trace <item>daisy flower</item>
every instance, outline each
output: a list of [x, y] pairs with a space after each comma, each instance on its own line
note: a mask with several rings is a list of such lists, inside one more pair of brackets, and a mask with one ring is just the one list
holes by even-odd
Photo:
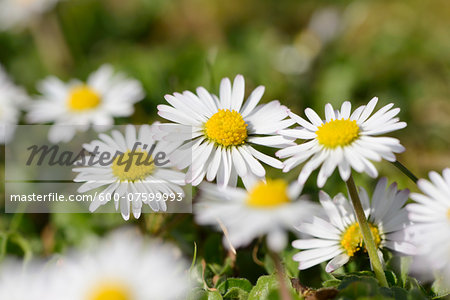
[[247, 186], [255, 179], [263, 179], [265, 175], [265, 170], [260, 161], [276, 168], [282, 168], [282, 162], [255, 149], [252, 145], [260, 145], [279, 148], [293, 143], [289, 140], [275, 133], [293, 124], [293, 120], [285, 119], [287, 115], [286, 108], [277, 101], [273, 101], [266, 104], [258, 104], [264, 92], [264, 86], [257, 87], [244, 103], [245, 82], [242, 75], [237, 75], [232, 85], [228, 78], [222, 79], [220, 86], [220, 97], [215, 96], [202, 87], [197, 88], [197, 95], [189, 91], [164, 96], [170, 105], [158, 105], [158, 115], [177, 124], [164, 124], [160, 127], [166, 134], [164, 139], [177, 141], [182, 139], [185, 143], [178, 151], [174, 152], [172, 160], [179, 169], [189, 168], [186, 175], [186, 182], [197, 185], [206, 177], [209, 182], [216, 178], [219, 185], [223, 186], [227, 185], [235, 186], [239, 175]]
[[126, 78], [124, 74], [119, 73], [115, 74], [111, 66], [105, 64], [89, 76], [86, 83], [74, 80], [66, 84], [55, 77], [49, 77], [38, 84], [38, 89], [42, 95], [35, 102], [30, 105], [27, 120], [32, 123], [42, 123], [53, 122], [54, 124], [49, 132], [49, 140], [54, 143], [71, 141], [77, 130], [86, 131], [92, 124], [96, 131], [101, 131], [109, 128], [114, 122], [114, 117], [121, 117], [130, 116], [134, 111], [133, 104], [143, 99], [144, 93], [141, 84], [136, 80]]
[[[255, 238], [266, 235], [268, 247], [273, 251], [278, 252], [285, 248], [288, 239], [287, 232], [304, 220], [319, 211], [317, 205], [300, 197], [301, 187], [296, 183], [289, 185], [283, 179], [269, 180], [267, 182], [259, 181], [247, 191], [241, 188], [222, 187], [208, 183], [201, 184], [200, 202], [195, 205], [194, 211], [197, 224], [217, 226], [220, 221], [228, 232], [229, 241], [234, 248], [248, 245]], [[227, 244], [224, 236], [224, 244]]]
[[[303, 223], [297, 229], [301, 232], [312, 236], [312, 239], [300, 239], [293, 242], [293, 247], [304, 250], [293, 256], [294, 260], [299, 262], [299, 269], [303, 270], [326, 261], [330, 260], [326, 267], [326, 272], [332, 272], [345, 264], [358, 252], [365, 249], [362, 235], [350, 202], [340, 193], [332, 199], [322, 190], [319, 195], [321, 204], [328, 218], [324, 219], [314, 216], [312, 223]], [[382, 260], [381, 249], [388, 248], [406, 254], [415, 254], [415, 247], [408, 241], [408, 237], [404, 231], [409, 222], [407, 212], [402, 206], [408, 200], [409, 190], [402, 190], [398, 191], [395, 183], [390, 185], [387, 189], [387, 178], [381, 178], [376, 187], [370, 204], [368, 194], [364, 189], [360, 188], [360, 197], [375, 243], [378, 248], [378, 254]]]
[[38, 15], [40, 15], [49, 10], [60, 0], [2, 0], [0, 3], [0, 30], [8, 30], [16, 26], [23, 26], [25, 25]]
[[19, 117], [20, 113], [20, 108], [24, 103], [28, 101], [28, 97], [24, 90], [14, 85], [11, 81], [8, 76], [0, 65], [0, 144], [4, 144], [8, 142], [12, 137], [14, 133], [15, 126], [18, 122]]
[[68, 257], [59, 271], [61, 280], [66, 289], [59, 299], [72, 300], [106, 300], [119, 299], [123, 300], [174, 299], [183, 299], [189, 290], [188, 267], [179, 250], [173, 246], [145, 240], [139, 235], [127, 231], [113, 234], [94, 248]]
[[0, 299], [15, 300], [43, 300], [41, 299], [57, 300], [56, 295], [57, 287], [51, 279], [49, 275], [42, 266], [34, 262], [28, 263], [26, 265], [21, 261], [8, 259], [0, 264]]
[[450, 280], [450, 168], [446, 168], [443, 172], [442, 176], [435, 172], [429, 172], [430, 181], [421, 178], [417, 183], [423, 194], [413, 193], [410, 197], [417, 203], [408, 204], [406, 208], [409, 212], [409, 216], [413, 224], [409, 229], [418, 248], [418, 254], [430, 263], [426, 265], [429, 267], [431, 263], [432, 269], [441, 271]]
[[359, 107], [351, 114], [351, 104], [347, 101], [343, 103], [340, 110], [335, 111], [330, 103], [325, 106], [325, 120], [321, 119], [312, 109], [306, 108], [305, 113], [310, 122], [291, 112], [288, 114], [302, 127], [294, 129], [287, 129], [278, 132], [285, 136], [309, 141], [280, 150], [275, 154], [280, 158], [288, 158], [284, 163], [283, 171], [287, 172], [303, 162], [309, 160], [304, 166], [298, 178], [300, 183], [304, 184], [312, 172], [321, 165], [317, 180], [317, 185], [322, 188], [337, 166], [341, 177], [345, 182], [350, 178], [351, 168], [359, 172], [365, 172], [374, 179], [379, 174], [371, 161], [380, 161], [382, 158], [392, 162], [396, 160], [394, 153], [404, 152], [404, 148], [397, 139], [389, 137], [379, 137], [379, 135], [406, 127], [406, 122], [399, 122], [399, 118], [395, 117], [400, 111], [399, 107], [392, 109], [393, 103], [385, 106], [371, 116], [379, 98], [374, 97], [366, 106]]
[[[152, 137], [158, 129], [157, 125], [142, 125], [137, 134], [135, 126], [127, 125], [125, 135], [116, 130], [112, 131], [111, 136], [101, 133], [99, 139], [83, 145], [84, 149], [91, 153], [91, 157], [85, 158], [83, 167], [76, 168], [72, 170], [79, 173], [73, 181], [78, 182], [85, 182], [78, 188], [78, 192], [82, 193], [106, 186], [102, 192], [97, 194], [89, 208], [91, 212], [95, 211], [98, 207], [112, 200], [114, 201], [116, 210], [120, 209], [123, 218], [128, 221], [130, 214], [130, 207], [135, 218], [139, 218], [143, 204], [148, 204], [153, 211], [167, 211], [167, 205], [162, 195], [172, 195], [176, 197], [180, 197], [185, 194], [180, 185], [184, 185], [184, 173], [173, 170], [171, 162], [166, 160], [164, 165], [155, 163], [155, 156], [161, 154], [166, 155], [171, 152], [176, 144], [172, 143], [169, 144], [163, 141], [155, 142]], [[96, 163], [104, 153], [109, 153], [111, 159], [102, 163]], [[132, 194], [131, 198], [126, 195]]]

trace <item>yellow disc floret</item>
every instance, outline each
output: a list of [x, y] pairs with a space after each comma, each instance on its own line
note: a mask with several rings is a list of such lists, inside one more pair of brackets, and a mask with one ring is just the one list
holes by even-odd
[[[358, 223], [354, 223], [346, 229], [346, 231], [342, 234], [341, 239], [341, 245], [346, 252], [348, 256], [352, 257], [355, 253], [362, 249], [364, 244], [362, 234]], [[381, 244], [381, 238], [377, 227], [371, 224], [369, 224], [370, 229], [372, 233], [374, 241], [377, 247]], [[365, 246], [364, 249], [365, 251]]]
[[73, 87], [69, 93], [68, 104], [69, 108], [74, 111], [80, 111], [92, 109], [98, 106], [101, 102], [101, 98], [99, 94], [93, 89], [86, 85], [81, 85], [79, 86]]
[[336, 120], [332, 120], [320, 126], [316, 132], [319, 143], [324, 146], [328, 148], [335, 148], [339, 146], [345, 146], [351, 144], [354, 140], [358, 138], [359, 134], [359, 127], [356, 122], [356, 120], [351, 121], [347, 119]]
[[93, 289], [90, 294], [87, 300], [132, 300], [133, 298], [129, 289], [121, 284], [113, 283], [103, 283]]
[[117, 156], [113, 162], [111, 166], [113, 174], [121, 181], [133, 181], [142, 180], [149, 176], [154, 170], [154, 164], [152, 163], [152, 159], [147, 152], [137, 151], [127, 151], [126, 153]]
[[231, 111], [227, 109], [219, 109], [205, 124], [205, 133], [208, 138], [213, 141], [219, 145], [226, 147], [231, 146], [237, 146], [242, 144], [246, 142], [247, 136], [247, 125], [243, 119], [240, 113], [234, 110]]
[[267, 182], [260, 182], [249, 192], [248, 197], [246, 203], [250, 206], [262, 208], [268, 208], [284, 204], [290, 202], [288, 194], [288, 187], [287, 182], [281, 179], [275, 180], [267, 180]]

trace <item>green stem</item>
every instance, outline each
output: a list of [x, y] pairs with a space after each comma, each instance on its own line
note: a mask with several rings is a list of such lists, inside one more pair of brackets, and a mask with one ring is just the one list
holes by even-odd
[[351, 174], [349, 178], [346, 182], [347, 187], [360, 228], [363, 238], [365, 246], [369, 255], [369, 256], [373, 270], [380, 284], [384, 287], [388, 287], [388, 285], [381, 262], [378, 256], [377, 251], [377, 247], [374, 241], [373, 236], [366, 218], [357, 190], [356, 186], [353, 179]]
[[395, 166], [408, 177], [415, 183], [417, 183], [418, 179], [410, 170], [406, 168], [403, 164], [396, 160], [395, 162], [392, 162], [394, 166]]
[[273, 259], [279, 283], [279, 293], [280, 299], [285, 300], [292, 300], [292, 298], [287, 285], [286, 282], [286, 275], [280, 256], [276, 253], [269, 250], [269, 254], [272, 258]]
[[45, 18], [37, 19], [30, 23], [29, 28], [35, 43], [38, 54], [40, 57], [42, 62], [50, 72], [58, 74], [67, 74], [67, 69], [73, 66], [74, 62], [60, 26], [58, 18], [55, 13], [49, 13]]

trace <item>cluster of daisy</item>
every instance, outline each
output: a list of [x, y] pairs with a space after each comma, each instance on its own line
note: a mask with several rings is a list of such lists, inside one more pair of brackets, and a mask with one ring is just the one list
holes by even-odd
[[[303, 186], [314, 171], [318, 169], [317, 186], [321, 189], [336, 169], [345, 183], [353, 182], [352, 170], [377, 178], [379, 173], [373, 163], [385, 160], [395, 162], [395, 154], [405, 150], [398, 139], [381, 135], [406, 127], [406, 123], [398, 120], [399, 109], [389, 104], [376, 111], [377, 97], [352, 111], [350, 102], [343, 102], [339, 110], [326, 104], [324, 119], [310, 108], [305, 109], [306, 119], [295, 114], [277, 100], [260, 104], [265, 88], [259, 85], [245, 100], [245, 81], [240, 74], [232, 82], [227, 77], [221, 81], [219, 95], [212, 94], [202, 87], [197, 88], [196, 93], [189, 91], [165, 96], [167, 104], [157, 106], [159, 116], [171, 122], [137, 126], [128, 125], [124, 133], [114, 130], [111, 134], [99, 133], [99, 139], [82, 146], [90, 153], [97, 146], [104, 152], [114, 153], [118, 151], [130, 156], [130, 151], [136, 151], [145, 156], [151, 155], [146, 148], [133, 149], [134, 144], [154, 144], [168, 154], [170, 163], [164, 166], [133, 166], [127, 171], [114, 160], [108, 166], [81, 166], [74, 169], [78, 174], [74, 181], [83, 183], [77, 191], [86, 192], [105, 186], [104, 192], [114, 194], [183, 192], [182, 185], [189, 184], [200, 187], [194, 210], [196, 222], [203, 225], [213, 225], [224, 232], [224, 246], [233, 249], [248, 245], [256, 238], [265, 237], [270, 251], [279, 252], [288, 244], [288, 232], [295, 229], [301, 238], [291, 244], [302, 251], [294, 256], [301, 270], [327, 261], [326, 270], [331, 272], [339, 268], [360, 252], [369, 252], [368, 237], [373, 245], [378, 260], [383, 261], [382, 249], [388, 248], [399, 254], [423, 256], [432, 262], [434, 269], [450, 275], [450, 238], [450, 169], [444, 170], [442, 177], [434, 172], [430, 173], [431, 182], [419, 179], [418, 186], [426, 195], [414, 194], [410, 197], [417, 203], [404, 206], [409, 197], [409, 190], [400, 190], [395, 183], [389, 185], [386, 178], [380, 178], [371, 196], [362, 186], [356, 193], [359, 199], [341, 194], [331, 197], [323, 191], [319, 192], [320, 205], [309, 200], [302, 193]], [[139, 82], [114, 73], [110, 66], [103, 66], [83, 83], [76, 81], [65, 84], [52, 76], [38, 85], [42, 97], [28, 105], [27, 121], [39, 123], [54, 122], [49, 134], [51, 142], [68, 141], [79, 131], [87, 130], [91, 125], [98, 130], [113, 125], [115, 116], [127, 116], [133, 113], [133, 104], [143, 98], [142, 88]], [[91, 212], [112, 199], [126, 221], [132, 216], [139, 219], [143, 204], [148, 204], [154, 212], [167, 210], [165, 202], [136, 200], [131, 202], [122, 197], [108, 199], [95, 199], [90, 206]], [[297, 181], [291, 183], [279, 178], [266, 178], [265, 165], [288, 172], [301, 165]], [[277, 148], [276, 157], [263, 152], [271, 148]], [[244, 188], [237, 187], [240, 179]], [[355, 206], [355, 201], [360, 203], [361, 209]], [[442, 234], [447, 237], [442, 244]], [[64, 125], [72, 125], [69, 131]]]
[[[188, 91], [165, 96], [168, 104], [158, 105], [158, 115], [172, 123], [136, 126], [128, 125], [124, 133], [114, 130], [110, 134], [100, 133], [98, 139], [82, 146], [88, 153], [98, 146], [102, 153], [123, 153], [130, 158], [132, 150], [151, 158], [147, 148], [134, 149], [134, 144], [153, 145], [169, 155], [170, 163], [163, 166], [132, 166], [127, 170], [114, 159], [108, 166], [79, 166], [73, 170], [77, 175], [74, 181], [82, 183], [77, 192], [83, 193], [104, 187], [103, 194], [115, 194], [119, 197], [95, 198], [88, 209], [92, 212], [112, 199], [124, 219], [139, 218], [145, 203], [154, 211], [167, 211], [166, 201], [129, 200], [122, 196], [131, 193], [184, 193], [183, 186], [189, 184], [200, 187], [194, 210], [196, 222], [203, 225], [213, 225], [224, 232], [224, 245], [232, 249], [248, 245], [256, 238], [265, 237], [269, 250], [276, 252], [283, 250], [288, 242], [288, 232], [295, 228], [300, 237], [291, 244], [301, 251], [293, 257], [302, 270], [327, 261], [326, 272], [332, 272], [341, 267], [359, 252], [369, 251], [368, 239], [375, 247], [379, 260], [383, 260], [382, 250], [387, 248], [404, 255], [415, 255], [425, 260], [432, 269], [450, 278], [450, 169], [445, 169], [442, 175], [431, 171], [430, 180], [420, 179], [417, 184], [423, 194], [413, 193], [410, 198], [416, 203], [406, 204], [410, 191], [398, 189], [396, 182], [389, 185], [386, 178], [380, 178], [371, 196], [363, 187], [358, 188], [359, 199], [341, 194], [331, 197], [324, 191], [319, 192], [320, 206], [301, 193], [303, 186], [314, 171], [318, 169], [317, 186], [322, 189], [336, 169], [345, 183], [353, 182], [352, 170], [377, 178], [379, 174], [373, 163], [383, 160], [396, 162], [395, 154], [406, 150], [397, 139], [381, 135], [406, 127], [397, 116], [400, 110], [390, 103], [375, 112], [377, 97], [352, 111], [350, 102], [343, 102], [339, 110], [326, 104], [324, 119], [310, 108], [305, 109], [306, 119], [292, 112], [278, 101], [260, 104], [264, 91], [263, 85], [258, 87], [245, 99], [245, 79], [238, 74], [232, 83], [227, 77], [221, 81], [219, 95], [214, 95], [201, 86], [194, 92]], [[28, 271], [17, 267], [15, 263], [6, 264], [0, 277], [0, 299], [52, 299], [53, 294], [60, 299], [75, 295], [74, 299], [157, 299], [178, 297], [187, 287], [177, 265], [173, 265], [173, 250], [155, 245], [147, 245], [140, 239], [121, 236], [109, 239], [103, 246], [106, 256], [91, 253], [63, 259], [50, 271], [38, 265], [28, 266]], [[113, 70], [111, 66], [103, 65], [84, 82], [76, 80], [65, 83], [52, 76], [36, 85], [40, 95], [31, 97], [13, 83], [0, 66], [0, 144], [8, 143], [14, 135], [14, 127], [20, 122], [20, 110], [28, 112], [23, 121], [34, 124], [52, 124], [48, 139], [54, 143], [71, 141], [78, 131], [85, 131], [92, 127], [99, 132], [112, 128], [115, 117], [126, 117], [132, 115], [135, 103], [145, 98], [141, 83]], [[0, 30], [24, 27], [55, 5], [59, 0], [33, 0], [29, 1], [3, 0], [0, 4]], [[297, 181], [290, 183], [278, 178], [267, 178], [265, 165], [288, 172], [301, 165]], [[64, 285], [64, 291], [41, 289], [63, 277], [71, 286]], [[176, 278], [176, 286], [159, 280], [164, 277]], [[44, 274], [45, 284], [40, 284], [32, 274]], [[276, 147], [275, 157], [263, 152]], [[240, 179], [244, 188], [237, 187]], [[360, 209], [353, 204], [360, 202]]]
[[[303, 185], [315, 169], [320, 169], [317, 176], [317, 187], [323, 187], [336, 168], [344, 181], [348, 181], [353, 170], [366, 173], [374, 179], [379, 175], [372, 161], [396, 161], [395, 154], [405, 150], [397, 139], [380, 135], [406, 127], [397, 116], [400, 110], [389, 104], [374, 112], [378, 99], [374, 98], [366, 105], [356, 108], [352, 113], [350, 102], [344, 102], [338, 111], [329, 104], [325, 106], [325, 120], [310, 108], [305, 109], [307, 120], [293, 113], [277, 101], [259, 105], [265, 87], [257, 87], [244, 102], [245, 89], [244, 78], [238, 74], [233, 83], [227, 78], [221, 80], [219, 97], [200, 86], [195, 93], [188, 91], [165, 96], [168, 105], [158, 105], [158, 114], [173, 123], [152, 124], [153, 138], [171, 149], [170, 158], [176, 180], [184, 178], [184, 183], [201, 187], [194, 209], [196, 222], [203, 225], [211, 225], [224, 232], [224, 246], [233, 249], [247, 245], [256, 238], [265, 236], [270, 251], [279, 252], [287, 246], [289, 231], [296, 228], [302, 238], [293, 242], [294, 247], [303, 250], [293, 257], [299, 264], [299, 269], [306, 269], [329, 260], [326, 269], [329, 273], [342, 266], [358, 253], [366, 251], [363, 234], [350, 201], [342, 194], [331, 197], [322, 190], [319, 195], [320, 206], [301, 195]], [[427, 201], [420, 201], [422, 196], [414, 194], [412, 198], [430, 209], [414, 209], [416, 204], [404, 206], [409, 197], [409, 190], [399, 190], [396, 183], [389, 184], [386, 178], [380, 178], [371, 198], [364, 188], [359, 188], [360, 199], [379, 257], [383, 260], [382, 249], [387, 248], [404, 255], [414, 255], [433, 248], [431, 241], [426, 243], [429, 247], [416, 247], [423, 244], [420, 239], [434, 239], [427, 230], [435, 230], [431, 225], [418, 226], [420, 222], [432, 221], [434, 215], [432, 199], [438, 199], [437, 204], [446, 207], [439, 224], [449, 227], [449, 181], [439, 180], [436, 174], [432, 172], [437, 191]], [[108, 189], [124, 193], [137, 189], [152, 190], [152, 183], [114, 175], [114, 170], [103, 170], [112, 182]], [[298, 165], [304, 164], [297, 181], [290, 184], [283, 179], [268, 179], [263, 164], [288, 172]], [[128, 151], [135, 140], [134, 130], [130, 128], [126, 134], [133, 136], [125, 139], [116, 131], [114, 140], [103, 134], [100, 141], [94, 141], [88, 150], [99, 143], [115, 150], [123, 139], [130, 143], [121, 151]], [[78, 181], [92, 181], [98, 172], [92, 169], [77, 168]], [[287, 159], [283, 162], [256, 149], [260, 146], [280, 148], [276, 153], [277, 158]], [[128, 218], [129, 203], [124, 202], [125, 211], [121, 209], [124, 218]], [[139, 204], [131, 203], [135, 217], [139, 215]], [[416, 215], [419, 211], [432, 214], [426, 219]], [[419, 186], [425, 190], [432, 186], [419, 181]], [[446, 244], [441, 255], [447, 255], [450, 247]], [[440, 258], [438, 268], [450, 260]], [[237, 187], [240, 178], [245, 188]], [[154, 168], [146, 176], [157, 173]], [[304, 141], [297, 145], [296, 138]], [[138, 139], [146, 138], [141, 133]], [[216, 183], [201, 183], [206, 180]], [[291, 129], [295, 123], [300, 126]]]
[[3, 263], [0, 273], [0, 299], [23, 300], [58, 300], [62, 299], [73, 300], [137, 300], [160, 299], [181, 299], [189, 290], [188, 264], [183, 258], [179, 249], [172, 245], [145, 239], [136, 232], [128, 229], [121, 231], [115, 232], [100, 242], [89, 246], [87, 250], [74, 251], [66, 256], [56, 258], [49, 261], [31, 261], [24, 264], [12, 259]]
[[[244, 78], [238, 75], [233, 82], [226, 78], [221, 81], [219, 97], [201, 87], [194, 93], [187, 91], [166, 96], [168, 105], [158, 105], [159, 115], [173, 123], [160, 125], [162, 140], [182, 142], [182, 146], [173, 151], [173, 164], [181, 170], [187, 168], [185, 183], [200, 184], [204, 179], [217, 182], [201, 184], [198, 200], [193, 210], [198, 224], [211, 225], [224, 232], [224, 245], [230, 248], [245, 246], [256, 238], [265, 236], [268, 248], [276, 252], [284, 249], [288, 241], [287, 232], [295, 228], [302, 237], [291, 244], [302, 251], [293, 257], [299, 264], [299, 269], [306, 269], [329, 260], [325, 270], [331, 272], [341, 267], [359, 252], [366, 251], [363, 233], [355, 214], [355, 209], [345, 195], [339, 194], [332, 198], [322, 190], [319, 194], [320, 206], [301, 196], [302, 187], [314, 170], [318, 169], [317, 186], [321, 189], [336, 168], [344, 182], [348, 182], [351, 177], [352, 170], [366, 174], [375, 179], [379, 174], [373, 163], [383, 159], [395, 163], [395, 154], [406, 150], [397, 139], [381, 135], [406, 127], [397, 116], [400, 110], [389, 104], [376, 111], [377, 98], [373, 98], [367, 105], [361, 106], [352, 111], [350, 102], [344, 102], [338, 111], [329, 104], [325, 105], [325, 119], [308, 107], [305, 111], [306, 119], [293, 113], [277, 101], [258, 105], [265, 88], [257, 87], [244, 102]], [[450, 260], [448, 256], [450, 246], [441, 242], [442, 232], [450, 234], [450, 172], [447, 168], [444, 172], [444, 179], [435, 173], [430, 174], [433, 184], [420, 179], [419, 186], [428, 196], [413, 194], [412, 199], [420, 203], [404, 206], [409, 197], [409, 190], [399, 190], [396, 183], [389, 184], [387, 178], [380, 178], [371, 197], [363, 187], [359, 188], [359, 197], [379, 258], [383, 261], [382, 249], [388, 248], [401, 255], [415, 255], [421, 253], [433, 260], [437, 270], [448, 272]], [[303, 166], [296, 182], [289, 183], [282, 179], [265, 179], [265, 169], [262, 163], [288, 172], [299, 165]], [[285, 162], [256, 150], [258, 146], [281, 148], [275, 154]], [[442, 246], [439, 257], [432, 255], [436, 242]], [[246, 188], [237, 187], [238, 177]], [[298, 127], [290, 128], [296, 123]]]

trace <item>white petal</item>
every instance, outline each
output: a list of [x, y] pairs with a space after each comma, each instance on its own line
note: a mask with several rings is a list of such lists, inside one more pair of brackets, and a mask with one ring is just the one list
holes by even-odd
[[241, 75], [237, 75], [234, 80], [231, 97], [231, 110], [234, 110], [238, 112], [240, 111], [242, 104], [244, 99], [245, 85], [244, 77]]
[[343, 253], [333, 258], [327, 265], [325, 270], [329, 273], [333, 272], [348, 262], [350, 258], [347, 254]]
[[224, 78], [221, 80], [220, 87], [220, 100], [221, 108], [228, 109], [232, 108], [231, 107], [231, 83], [229, 79], [230, 78]]

